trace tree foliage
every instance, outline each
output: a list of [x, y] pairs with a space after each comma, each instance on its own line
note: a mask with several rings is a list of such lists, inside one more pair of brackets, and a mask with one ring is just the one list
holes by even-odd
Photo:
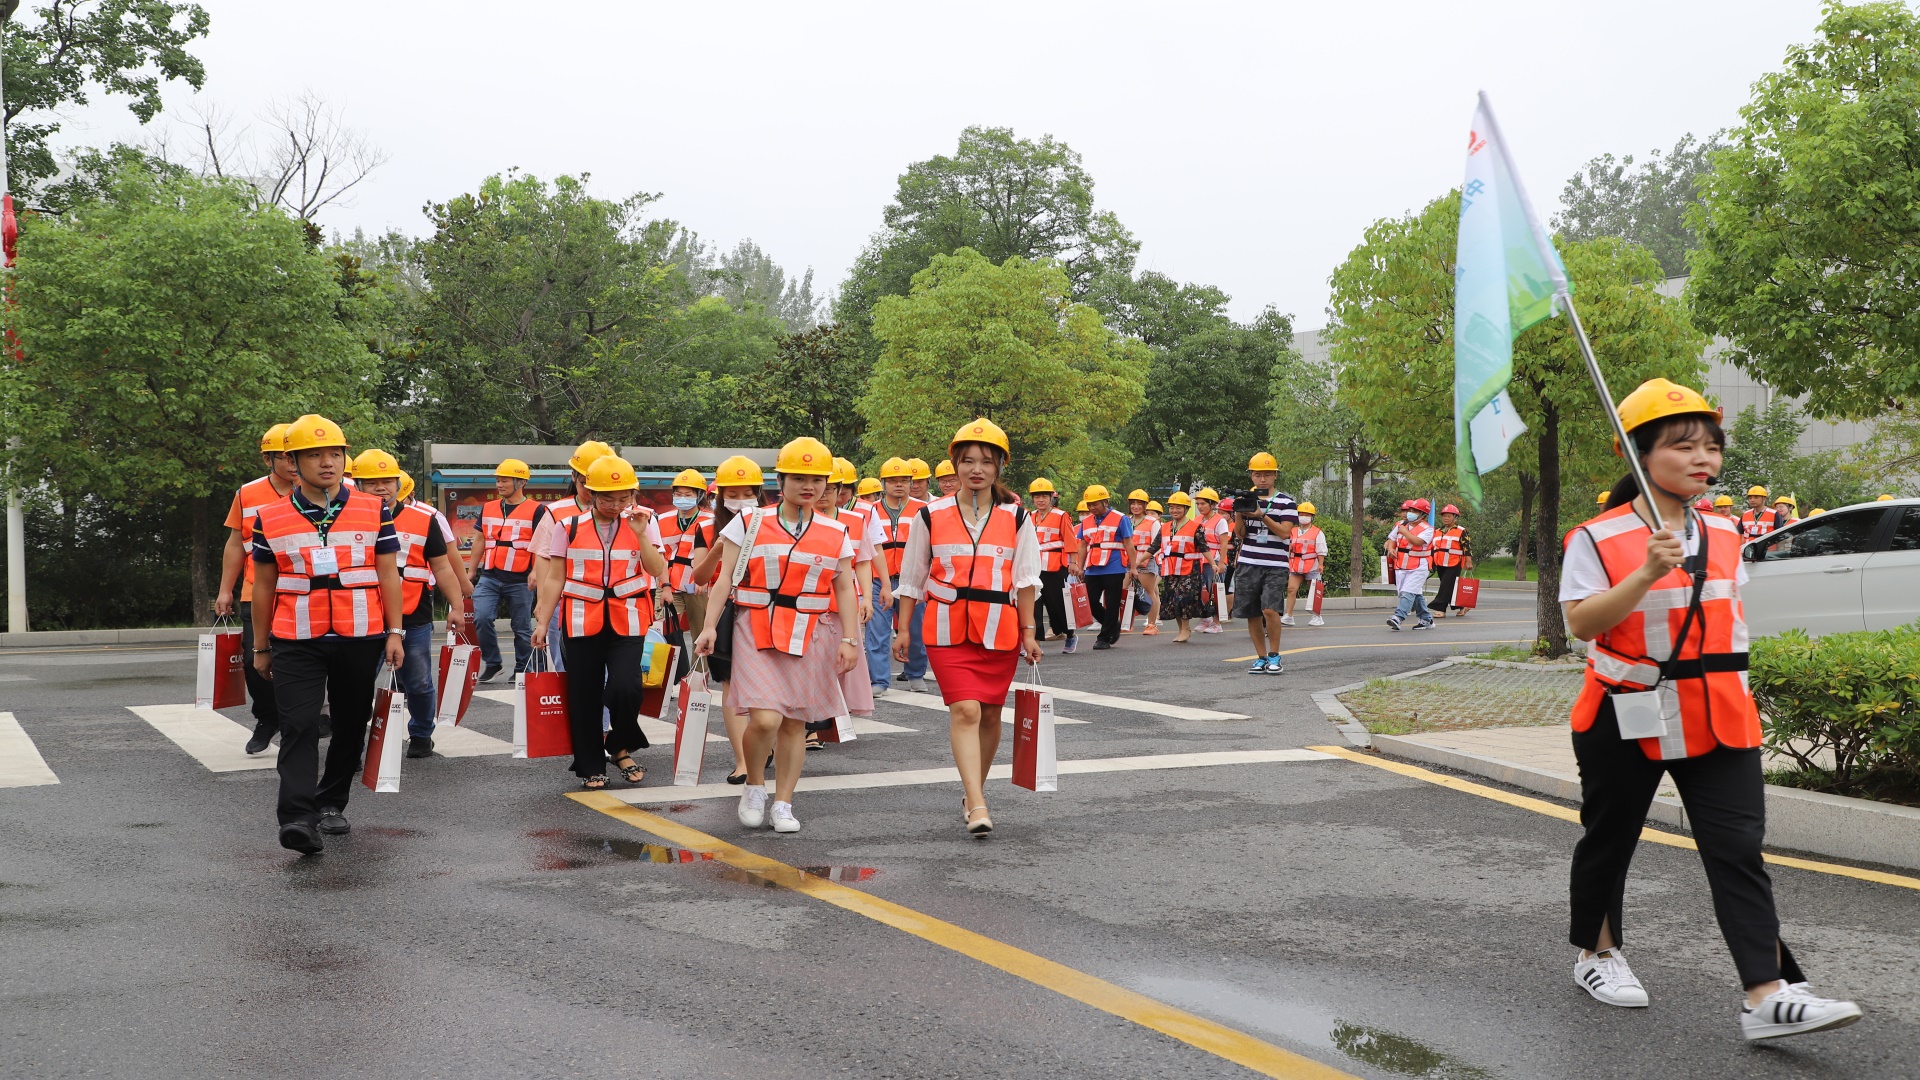
[[1699, 325], [1732, 340], [1731, 361], [1789, 397], [1801, 398], [1812, 417], [1863, 419], [1920, 399], [1920, 220], [1913, 210], [1920, 196], [1920, 20], [1904, 3], [1881, 2], [1851, 6], [1829, 2], [1813, 43], [1789, 49], [1784, 69], [1762, 77], [1702, 188], [1703, 202], [1688, 218], [1701, 243], [1690, 259], [1688, 295]]
[[822, 302], [813, 292], [814, 272], [810, 266], [799, 278], [790, 278], [782, 267], [751, 239], [740, 241], [733, 250], [720, 256], [716, 265], [707, 272], [717, 293], [740, 311], [755, 305], [781, 320], [790, 334], [802, 334], [820, 325]]
[[[1330, 463], [1341, 469], [1346, 504], [1338, 509], [1347, 513], [1348, 564], [1344, 576], [1354, 597], [1367, 574], [1365, 547], [1367, 480], [1392, 463], [1357, 413], [1338, 402], [1339, 370], [1332, 355], [1319, 362], [1303, 360], [1296, 354], [1277, 361], [1270, 373], [1267, 410], [1268, 442], [1280, 466], [1282, 484], [1296, 491]], [[1329, 506], [1322, 520], [1332, 520], [1336, 508]], [[1335, 552], [1329, 532], [1329, 553]]]
[[1687, 274], [1686, 254], [1696, 246], [1696, 237], [1687, 222], [1687, 210], [1698, 201], [1697, 184], [1712, 168], [1712, 155], [1724, 146], [1715, 135], [1702, 142], [1689, 133], [1681, 137], [1669, 153], [1653, 150], [1637, 166], [1633, 154], [1617, 160], [1611, 153], [1594, 158], [1569, 181], [1563, 192], [1561, 212], [1553, 220], [1554, 229], [1567, 240], [1582, 241], [1610, 235], [1645, 247], [1657, 258], [1662, 275], [1673, 277]]
[[1032, 262], [1014, 255], [999, 265], [965, 247], [953, 255], [936, 255], [928, 268], [915, 276], [911, 296], [883, 298], [874, 313], [873, 332], [883, 349], [858, 408], [867, 425], [865, 448], [871, 466], [890, 455], [940, 457], [956, 429], [968, 420], [986, 415], [1006, 430], [1014, 453], [1010, 479], [1046, 474], [1068, 490], [1096, 480], [1115, 483], [1125, 470], [1128, 455], [1118, 440], [1120, 430], [1141, 406], [1149, 361], [1145, 345], [1113, 333], [1096, 310], [1073, 300], [1067, 271], [1050, 261]]

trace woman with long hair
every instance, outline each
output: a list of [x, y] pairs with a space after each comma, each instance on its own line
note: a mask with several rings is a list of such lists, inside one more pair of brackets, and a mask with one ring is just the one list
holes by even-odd
[[1654, 378], [1620, 401], [1619, 418], [1654, 490], [1643, 494], [1631, 473], [1614, 486], [1601, 513], [1567, 534], [1559, 597], [1571, 632], [1591, 642], [1582, 689], [1571, 711], [1572, 741], [1581, 776], [1583, 834], [1572, 859], [1570, 941], [1578, 948], [1574, 980], [1595, 999], [1614, 1006], [1645, 1007], [1650, 999], [1622, 953], [1625, 879], [1648, 809], [1663, 774], [1671, 776], [1683, 801], [1712, 895], [1714, 909], [1746, 994], [1737, 1020], [1747, 1040], [1769, 1039], [1850, 1024], [1862, 1015], [1857, 1004], [1814, 996], [1784, 941], [1762, 852], [1765, 818], [1760, 719], [1746, 681], [1748, 639], [1740, 593], [1746, 575], [1739, 525], [1689, 508], [1723, 470], [1721, 413], [1694, 390]]
[[[759, 465], [743, 455], [733, 455], [724, 460], [716, 470], [714, 503], [711, 518], [700, 526], [695, 539], [691, 577], [713, 588], [719, 577], [721, 546], [716, 538], [737, 517], [760, 507], [765, 478]], [[723, 721], [734, 756], [734, 764], [727, 778], [728, 784], [741, 785], [748, 782], [744, 742], [749, 720], [745, 713], [736, 710], [731, 694], [722, 694]], [[724, 605], [726, 589], [714, 589], [719, 595], [719, 604], [715, 605], [710, 592], [708, 608]], [[713, 615], [703, 611], [699, 626], [703, 628]]]
[[950, 739], [963, 787], [963, 814], [967, 833], [983, 836], [994, 828], [984, 797], [984, 781], [1001, 741], [1001, 713], [1019, 658], [1036, 665], [1042, 652], [1035, 636], [1034, 603], [1043, 563], [1033, 523], [1016, 495], [1001, 478], [1011, 452], [1005, 432], [982, 417], [962, 427], [949, 445], [949, 456], [961, 484], [954, 495], [939, 498], [920, 510], [917, 526], [909, 532], [898, 589], [901, 623], [894, 628], [894, 656], [904, 660], [910, 639], [906, 628], [924, 602], [923, 639], [944, 700], [950, 710]]
[[1164, 523], [1164, 550], [1161, 565], [1159, 604], [1161, 616], [1176, 620], [1179, 629], [1173, 643], [1186, 643], [1192, 639], [1192, 621], [1207, 614], [1211, 598], [1203, 594], [1201, 570], [1208, 560], [1208, 538], [1202, 519], [1194, 513], [1194, 501], [1185, 491], [1175, 491], [1167, 501], [1168, 518]]
[[[818, 503], [832, 474], [832, 455], [820, 441], [803, 436], [781, 448], [776, 465], [780, 496], [777, 506], [735, 516], [721, 531], [720, 580], [728, 583], [737, 612], [733, 631], [732, 676], [725, 695], [730, 707], [745, 711], [750, 719], [743, 741], [747, 777], [737, 813], [742, 826], [755, 829], [770, 821], [776, 833], [797, 833], [802, 825], [793, 812], [792, 798], [804, 764], [806, 723], [828, 720], [848, 712], [839, 677], [853, 668], [861, 653], [836, 612], [854, 612], [854, 546], [845, 524], [818, 512]], [[725, 605], [710, 604], [707, 624], [695, 646], [698, 656], [712, 655]], [[765, 781], [765, 759], [777, 746], [778, 762], [771, 808]]]

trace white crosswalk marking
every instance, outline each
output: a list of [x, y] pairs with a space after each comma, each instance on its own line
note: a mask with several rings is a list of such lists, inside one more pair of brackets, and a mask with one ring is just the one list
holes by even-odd
[[276, 765], [276, 754], [270, 752], [249, 756], [243, 750], [251, 735], [251, 729], [229, 719], [217, 712], [197, 709], [191, 703], [145, 706], [129, 706], [129, 710], [149, 724], [212, 772], [221, 772], [274, 769]]
[[1057, 701], [1075, 701], [1109, 708], [1187, 720], [1246, 720], [1251, 718], [1246, 715], [1157, 702], [1134, 698], [1126, 698], [1055, 687], [1047, 687]]
[[[639, 727], [652, 745], [673, 745], [676, 731], [675, 724], [669, 721], [642, 716], [638, 718]], [[914, 734], [918, 730], [870, 719], [855, 717], [854, 722], [855, 735], [867, 735], [902, 732]], [[482, 697], [509, 706], [513, 704], [514, 690], [476, 690], [475, 697]], [[714, 731], [721, 730], [716, 709], [712, 728], [706, 738], [709, 743], [725, 743], [729, 741], [723, 733], [715, 735]], [[946, 707], [939, 706], [944, 713]]]
[[[949, 715], [949, 708], [938, 696], [907, 691], [892, 692], [875, 705], [903, 705], [935, 711]], [[1055, 724], [1084, 724], [1088, 721], [1061, 716], [1056, 713]], [[1005, 718], [1010, 721], [1011, 716]]]
[[497, 755], [509, 755], [512, 750], [511, 742], [486, 735], [467, 727], [442, 724], [436, 726], [433, 736], [435, 754], [450, 758]]
[[16, 787], [50, 785], [61, 783], [55, 773], [50, 769], [34, 744], [11, 712], [0, 712], [0, 787]]

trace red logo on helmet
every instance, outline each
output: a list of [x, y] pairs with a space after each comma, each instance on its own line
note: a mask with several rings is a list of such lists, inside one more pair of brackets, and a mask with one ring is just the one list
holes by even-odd
[[1684, 400], [1684, 396], [1679, 390], [1669, 391], [1666, 395], [1670, 401], [1676, 402], [1680, 402]]
[[327, 434], [323, 428], [316, 428], [313, 434], [317, 437], [323, 437]]

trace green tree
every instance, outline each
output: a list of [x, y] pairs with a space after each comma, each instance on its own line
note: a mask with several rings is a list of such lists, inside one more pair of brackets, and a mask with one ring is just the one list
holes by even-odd
[[717, 292], [739, 310], [756, 305], [780, 319], [790, 334], [801, 334], [820, 324], [822, 302], [813, 292], [814, 271], [810, 266], [800, 277], [792, 277], [752, 240], [741, 240], [732, 251], [722, 255], [715, 266], [707, 272]]
[[[1331, 352], [1341, 372], [1340, 399], [1357, 413], [1379, 445], [1410, 469], [1443, 469], [1453, 455], [1453, 288], [1459, 197], [1457, 191], [1432, 202], [1421, 213], [1375, 223], [1333, 277]], [[1509, 464], [1537, 476], [1538, 515], [1533, 528], [1539, 575], [1538, 635], [1550, 656], [1567, 651], [1563, 620], [1557, 603], [1563, 479], [1599, 475], [1611, 450], [1611, 426], [1598, 402], [1568, 322], [1558, 318], [1538, 324], [1516, 339], [1511, 397], [1529, 432], [1510, 448]], [[1698, 386], [1703, 380], [1703, 337], [1689, 322], [1681, 302], [1658, 294], [1659, 265], [1648, 250], [1615, 238], [1558, 243], [1591, 341], [1611, 386], [1621, 393], [1656, 375]]]
[[890, 455], [933, 457], [943, 452], [954, 431], [971, 418], [989, 416], [1007, 432], [1014, 453], [1010, 479], [1022, 481], [1044, 473], [1067, 491], [1096, 480], [1115, 481], [1123, 474], [1128, 456], [1117, 435], [1142, 404], [1149, 361], [1145, 345], [1113, 333], [1095, 309], [1073, 301], [1067, 272], [1051, 261], [1031, 262], [1016, 256], [997, 266], [979, 253], [964, 248], [953, 255], [939, 255], [914, 279], [911, 296], [884, 298], [874, 312], [873, 333], [884, 348], [857, 408], [866, 423], [865, 447], [869, 466]]
[[17, 323], [24, 360], [5, 369], [0, 406], [23, 443], [9, 464], [29, 476], [41, 476], [69, 502], [85, 496], [134, 514], [184, 500], [190, 510], [190, 545], [179, 556], [191, 566], [193, 611], [206, 613], [212, 594], [206, 570], [222, 495], [257, 469], [259, 432], [305, 412], [321, 412], [343, 423], [360, 446], [385, 435], [369, 400], [378, 362], [364, 342], [364, 287], [342, 282], [340, 265], [312, 248], [301, 224], [258, 202], [243, 185], [130, 170], [121, 174], [109, 200], [81, 205], [59, 218], [28, 216], [20, 240]]
[[133, 98], [128, 107], [143, 125], [161, 111], [161, 82], [179, 80], [199, 90], [206, 79], [202, 63], [186, 50], [189, 44], [207, 34], [210, 17], [198, 4], [148, 0], [53, 0], [32, 10], [37, 21], [14, 22], [19, 0], [0, 0], [0, 22], [6, 26], [0, 74], [5, 90], [4, 120], [9, 183], [16, 194], [30, 195], [58, 169], [49, 141], [60, 129], [58, 118], [64, 109], [87, 104], [92, 87]]
[[864, 359], [853, 347], [845, 327], [836, 323], [781, 337], [776, 341], [774, 354], [747, 384], [745, 398], [769, 444], [780, 444], [805, 434], [819, 439], [840, 456], [856, 459], [862, 456], [863, 419], [854, 407], [870, 372]]
[[1871, 444], [1850, 453], [1832, 449], [1800, 454], [1797, 443], [1808, 425], [1794, 404], [1778, 399], [1762, 411], [1750, 406], [1733, 418], [1727, 430], [1729, 440], [1720, 479], [1721, 487], [1742, 502], [1744, 492], [1754, 485], [1766, 486], [1775, 494], [1795, 495], [1802, 515], [1816, 506], [1829, 508], [1870, 500], [1881, 488], [1878, 480], [1885, 474]]
[[1356, 412], [1342, 406], [1336, 397], [1340, 374], [1330, 358], [1324, 363], [1280, 356], [1270, 373], [1267, 411], [1268, 441], [1281, 467], [1283, 483], [1317, 477], [1328, 464], [1335, 465], [1346, 479], [1349, 566], [1346, 574], [1350, 595], [1358, 597], [1366, 577], [1367, 480], [1393, 464]]
[[1647, 248], [1658, 260], [1662, 274], [1669, 277], [1686, 275], [1686, 254], [1696, 246], [1696, 239], [1686, 220], [1688, 208], [1698, 202], [1697, 189], [1700, 178], [1712, 170], [1712, 155], [1723, 147], [1717, 134], [1702, 142], [1689, 133], [1681, 137], [1669, 153], [1653, 150], [1637, 165], [1633, 154], [1617, 160], [1611, 153], [1596, 157], [1567, 182], [1562, 197], [1562, 209], [1552, 222], [1559, 235], [1570, 240], [1588, 240], [1606, 236], [1618, 237]]
[[1920, 19], [1904, 3], [1884, 2], [1852, 6], [1829, 2], [1813, 43], [1789, 49], [1784, 69], [1760, 78], [1725, 151], [1718, 153], [1687, 223], [1700, 237], [1687, 290], [1697, 325], [1732, 340], [1731, 361], [1789, 397], [1804, 398], [1806, 411], [1816, 418], [1869, 418], [1920, 398], [1920, 290], [1912, 285], [1912, 268], [1920, 256], [1920, 170], [1913, 153], [1920, 144]]

